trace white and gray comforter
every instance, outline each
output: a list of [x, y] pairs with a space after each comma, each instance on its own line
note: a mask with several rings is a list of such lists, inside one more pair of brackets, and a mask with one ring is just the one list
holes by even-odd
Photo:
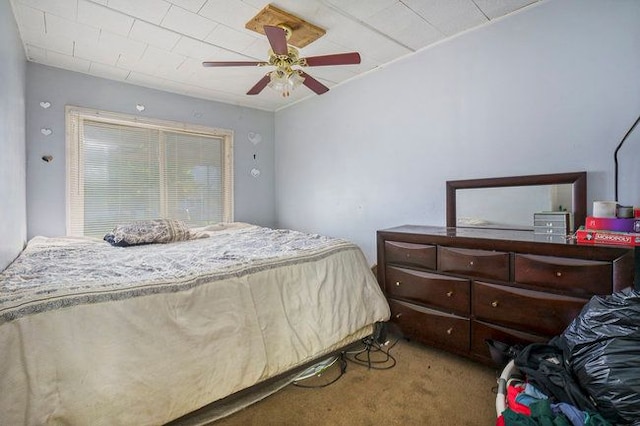
[[152, 294], [183, 291], [202, 284], [225, 279], [230, 276], [242, 276], [263, 269], [312, 261], [340, 251], [358, 249], [353, 244], [343, 240], [289, 230], [274, 229], [240, 224], [228, 225], [214, 225], [199, 232], [201, 238], [167, 244], [153, 244], [125, 247], [114, 247], [101, 240], [69, 237], [54, 238], [34, 237], [23, 252], [0, 276], [0, 323], [26, 315], [78, 304], [102, 302]]

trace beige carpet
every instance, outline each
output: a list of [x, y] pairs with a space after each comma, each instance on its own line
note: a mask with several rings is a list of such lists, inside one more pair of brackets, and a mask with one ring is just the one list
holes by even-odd
[[[390, 352], [398, 361], [394, 368], [386, 370], [375, 370], [348, 362], [344, 377], [327, 387], [308, 389], [289, 385], [271, 396], [232, 415], [211, 424], [217, 426], [256, 425], [429, 425], [484, 426], [495, 425], [495, 386], [499, 371], [447, 353], [439, 350], [401, 339]], [[318, 377], [312, 377], [299, 383], [306, 385], [318, 385], [328, 382], [338, 374], [340, 364], [336, 363]]]

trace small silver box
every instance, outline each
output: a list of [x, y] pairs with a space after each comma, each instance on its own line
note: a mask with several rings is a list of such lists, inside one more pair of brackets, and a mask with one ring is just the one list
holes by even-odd
[[565, 236], [571, 234], [571, 213], [564, 211], [553, 212], [552, 210], [548, 212], [542, 212], [534, 213], [534, 234], [553, 235]]

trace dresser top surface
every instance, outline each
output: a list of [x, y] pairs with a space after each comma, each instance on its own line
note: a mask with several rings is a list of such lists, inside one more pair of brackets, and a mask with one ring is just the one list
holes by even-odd
[[[471, 227], [446, 227], [436, 226], [414, 225], [409, 224], [382, 230], [382, 232], [417, 234], [425, 234], [437, 236], [448, 237], [477, 238], [530, 242], [534, 242], [538, 241], [547, 242], [546, 235], [537, 235], [532, 231], [526, 230], [504, 229], [475, 228]], [[557, 244], [573, 244], [571, 236], [567, 236], [566, 238], [562, 238], [560, 242], [553, 242]]]
[[437, 226], [415, 225], [407, 224], [400, 226], [386, 229], [378, 231], [383, 233], [425, 235], [449, 239], [475, 239], [503, 241], [526, 244], [532, 243], [546, 245], [567, 247], [568, 246], [597, 249], [604, 249], [633, 250], [634, 246], [613, 245], [578, 244], [572, 235], [562, 236], [555, 236], [550, 240], [546, 234], [536, 234], [531, 230], [500, 229], [465, 227], [449, 227]]

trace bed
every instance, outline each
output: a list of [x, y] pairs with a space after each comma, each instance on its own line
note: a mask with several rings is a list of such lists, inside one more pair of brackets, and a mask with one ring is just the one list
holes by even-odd
[[291, 370], [372, 334], [375, 324], [389, 319], [389, 308], [360, 248], [347, 241], [323, 236], [236, 223], [198, 229], [189, 240], [176, 242], [115, 247], [100, 239], [65, 237], [55, 238], [33, 237], [17, 259], [0, 274], [0, 414], [1, 424], [160, 425]]

